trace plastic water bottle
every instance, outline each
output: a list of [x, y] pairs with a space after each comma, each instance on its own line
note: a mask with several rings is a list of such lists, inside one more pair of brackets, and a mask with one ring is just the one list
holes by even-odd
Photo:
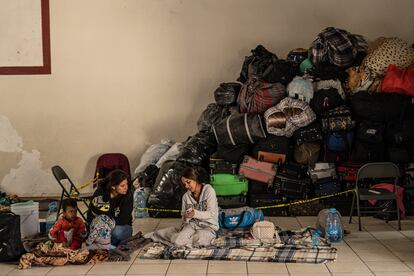
[[336, 209], [334, 208], [330, 208], [328, 214], [327, 218], [325, 232], [326, 230], [326, 237], [331, 243], [340, 242], [342, 239], [343, 235], [343, 231], [341, 221]]
[[312, 245], [315, 246], [319, 246], [320, 244], [320, 239], [321, 231], [317, 230], [313, 230], [312, 233]]
[[134, 194], [134, 201], [135, 199], [134, 206], [135, 207], [134, 214], [135, 218], [143, 218], [148, 217], [148, 212], [144, 210], [138, 209], [139, 208], [146, 208], [146, 195], [145, 191], [143, 187], [137, 188]]
[[50, 203], [49, 202], [48, 209], [49, 207], [48, 214], [46, 220], [46, 233], [49, 233], [49, 231], [53, 226], [55, 223], [57, 219], [57, 202], [55, 201]]

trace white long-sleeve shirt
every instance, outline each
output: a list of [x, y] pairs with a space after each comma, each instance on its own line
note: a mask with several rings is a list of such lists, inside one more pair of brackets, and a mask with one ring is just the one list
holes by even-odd
[[194, 217], [190, 221], [190, 223], [193, 223], [202, 228], [208, 227], [215, 231], [219, 230], [218, 215], [218, 204], [216, 195], [215, 191], [211, 185], [207, 184], [203, 184], [203, 186], [198, 202], [195, 199], [192, 194], [191, 191], [187, 191], [183, 196], [182, 203], [182, 215], [185, 221], [185, 211], [192, 208], [194, 211]]

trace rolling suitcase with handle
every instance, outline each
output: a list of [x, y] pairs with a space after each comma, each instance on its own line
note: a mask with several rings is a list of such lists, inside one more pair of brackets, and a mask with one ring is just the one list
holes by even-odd
[[275, 183], [274, 185], [276, 194], [279, 195], [294, 199], [307, 199], [309, 195], [310, 191], [311, 184], [311, 180], [307, 178], [296, 178], [286, 175], [278, 174], [275, 179]]
[[229, 196], [246, 195], [248, 191], [248, 182], [245, 178], [238, 175], [220, 173], [210, 175], [210, 183], [215, 191], [217, 196]]
[[239, 174], [247, 178], [269, 184], [269, 185], [273, 183], [275, 177], [277, 172], [277, 165], [272, 163], [259, 161], [249, 156], [245, 156], [243, 161], [240, 165]]

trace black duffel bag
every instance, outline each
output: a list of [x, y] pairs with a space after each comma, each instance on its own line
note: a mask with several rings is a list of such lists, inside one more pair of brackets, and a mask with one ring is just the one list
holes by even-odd
[[351, 109], [353, 117], [358, 121], [366, 120], [370, 121], [383, 122], [387, 122], [401, 119], [404, 115], [406, 109], [409, 102], [406, 96], [393, 93], [378, 93], [370, 94], [366, 92], [359, 92], [354, 95], [351, 100]]
[[24, 249], [21, 241], [20, 222], [20, 216], [16, 215], [12, 213], [0, 213], [0, 262], [14, 261], [18, 260], [23, 253], [24, 253]]
[[251, 152], [252, 156], [256, 158], [258, 158], [258, 152], [261, 151], [273, 153], [284, 154], [288, 156], [290, 152], [290, 143], [289, 138], [288, 138], [284, 136], [279, 136], [268, 134], [266, 138], [259, 139], [253, 146]]
[[231, 82], [229, 83], [221, 83], [219, 87], [214, 91], [214, 96], [215, 100], [218, 105], [230, 105], [236, 103], [237, 99], [239, 93], [241, 88], [241, 83]]
[[258, 139], [267, 137], [266, 135], [260, 114], [251, 114], [245, 113], [243, 114], [232, 114], [217, 124], [213, 125], [213, 131], [218, 144], [227, 145], [254, 144]]

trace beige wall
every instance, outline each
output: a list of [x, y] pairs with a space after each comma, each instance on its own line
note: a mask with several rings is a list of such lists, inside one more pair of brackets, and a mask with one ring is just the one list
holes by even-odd
[[233, 81], [237, 78], [245, 55], [260, 42], [283, 59], [289, 50], [296, 47], [308, 47], [317, 33], [327, 26], [334, 26], [364, 35], [371, 40], [379, 36], [398, 36], [413, 43], [414, 35], [414, 0], [350, 0], [344, 1], [334, 0], [169, 0], [50, 0], [52, 75], [0, 76], [0, 190], [29, 195], [52, 194], [57, 192], [56, 185], [50, 174], [50, 167], [59, 163], [77, 183], [86, 181], [92, 177], [97, 156], [106, 152], [123, 152], [128, 156], [133, 168], [137, 165], [140, 155], [149, 144], [158, 142], [164, 137], [181, 141], [196, 131], [196, 120], [207, 104], [213, 101], [212, 92], [221, 81]]

